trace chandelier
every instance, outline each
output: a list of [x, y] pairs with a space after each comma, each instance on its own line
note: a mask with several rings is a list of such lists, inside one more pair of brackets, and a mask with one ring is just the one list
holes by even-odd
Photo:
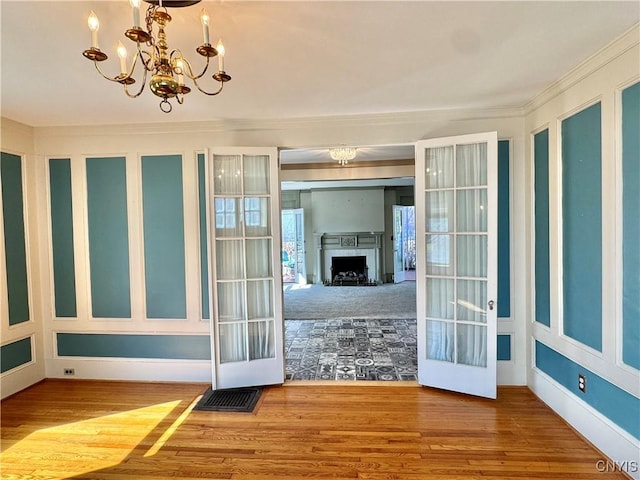
[[343, 146], [341, 147], [330, 148], [329, 151], [330, 157], [335, 160], [342, 166], [348, 165], [348, 161], [353, 159], [356, 157], [357, 149], [354, 147], [347, 147]]
[[[169, 50], [165, 28], [172, 18], [167, 11], [167, 7], [184, 7], [196, 4], [201, 0], [176, 1], [166, 0], [145, 0], [149, 5], [144, 20], [144, 29], [140, 24], [140, 14], [141, 0], [128, 0], [132, 8], [133, 27], [125, 31], [125, 36], [135, 43], [136, 51], [130, 64], [127, 61], [128, 53], [126, 47], [119, 41], [117, 51], [120, 62], [120, 74], [114, 77], [107, 76], [100, 67], [100, 62], [107, 60], [108, 56], [98, 47], [98, 36], [99, 22], [95, 13], [91, 12], [88, 21], [92, 39], [92, 46], [83, 52], [84, 56], [93, 62], [100, 75], [108, 80], [123, 85], [126, 95], [133, 99], [140, 96], [145, 88], [148, 74], [152, 74], [148, 86], [155, 95], [161, 98], [160, 109], [166, 113], [171, 112], [172, 106], [168, 99], [175, 98], [178, 104], [183, 104], [184, 96], [192, 90], [184, 83], [187, 77], [199, 91], [207, 95], [214, 96], [221, 92], [225, 83], [232, 79], [224, 70], [224, 47], [220, 39], [215, 47], [210, 44], [209, 33], [209, 16], [204, 8], [201, 13], [201, 19], [204, 43], [196, 48], [196, 52], [205, 58], [205, 65], [201, 72], [195, 74], [191, 63], [179, 49]], [[199, 83], [208, 70], [211, 58], [218, 56], [218, 71], [211, 76], [219, 85], [216, 90], [210, 92], [202, 88]], [[132, 93], [128, 88], [137, 82], [133, 75], [138, 70], [143, 71], [139, 89]]]

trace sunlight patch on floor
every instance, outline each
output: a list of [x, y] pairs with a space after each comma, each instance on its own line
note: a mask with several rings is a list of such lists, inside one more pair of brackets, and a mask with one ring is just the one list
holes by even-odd
[[[64, 472], [66, 478], [118, 465], [129, 456], [131, 452], [153, 432], [156, 428], [182, 401], [177, 400], [156, 405], [41, 429], [29, 434], [6, 449], [0, 456], [3, 477], [7, 475], [17, 475], [18, 479], [25, 475], [46, 475], [46, 470], [52, 472]], [[154, 452], [170, 437], [165, 432], [160, 437], [163, 441]], [[105, 438], [118, 439], [109, 444], [105, 444]], [[152, 450], [159, 441], [149, 438], [148, 443], [155, 442]], [[98, 434], [108, 430], [109, 436], [102, 436]]]
[[283, 286], [283, 290], [285, 291], [290, 290], [304, 290], [312, 288], [312, 284], [284, 284]]

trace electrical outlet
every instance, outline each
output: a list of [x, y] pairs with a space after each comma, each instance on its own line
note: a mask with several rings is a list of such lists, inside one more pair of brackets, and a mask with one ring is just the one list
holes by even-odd
[[579, 374], [578, 377], [578, 387], [581, 392], [585, 393], [586, 391], [586, 378], [583, 374]]
[[66, 376], [70, 376], [75, 375], [75, 369], [71, 368], [65, 368], [64, 371], [64, 375]]

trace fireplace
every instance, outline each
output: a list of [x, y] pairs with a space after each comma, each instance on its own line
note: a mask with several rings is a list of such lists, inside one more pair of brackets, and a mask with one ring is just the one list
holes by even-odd
[[330, 285], [335, 286], [371, 285], [371, 281], [368, 275], [367, 257], [362, 254], [357, 256], [331, 256], [331, 280]]
[[[379, 232], [351, 232], [347, 233], [314, 233], [315, 243], [317, 249], [315, 283], [327, 285], [333, 285], [334, 277], [342, 272], [357, 272], [359, 280], [355, 281], [352, 275], [344, 275], [338, 279], [338, 285], [376, 285], [381, 282], [382, 257], [381, 253], [383, 233]], [[342, 258], [358, 258], [355, 264], [334, 265], [336, 261], [340, 263]]]

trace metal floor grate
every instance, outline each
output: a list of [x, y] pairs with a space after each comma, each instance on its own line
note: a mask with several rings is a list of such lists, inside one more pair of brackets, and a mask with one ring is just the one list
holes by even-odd
[[210, 387], [204, 394], [193, 410], [198, 411], [244, 412], [253, 412], [262, 392], [262, 387], [248, 387], [244, 388], [217, 390], [213, 391]]

